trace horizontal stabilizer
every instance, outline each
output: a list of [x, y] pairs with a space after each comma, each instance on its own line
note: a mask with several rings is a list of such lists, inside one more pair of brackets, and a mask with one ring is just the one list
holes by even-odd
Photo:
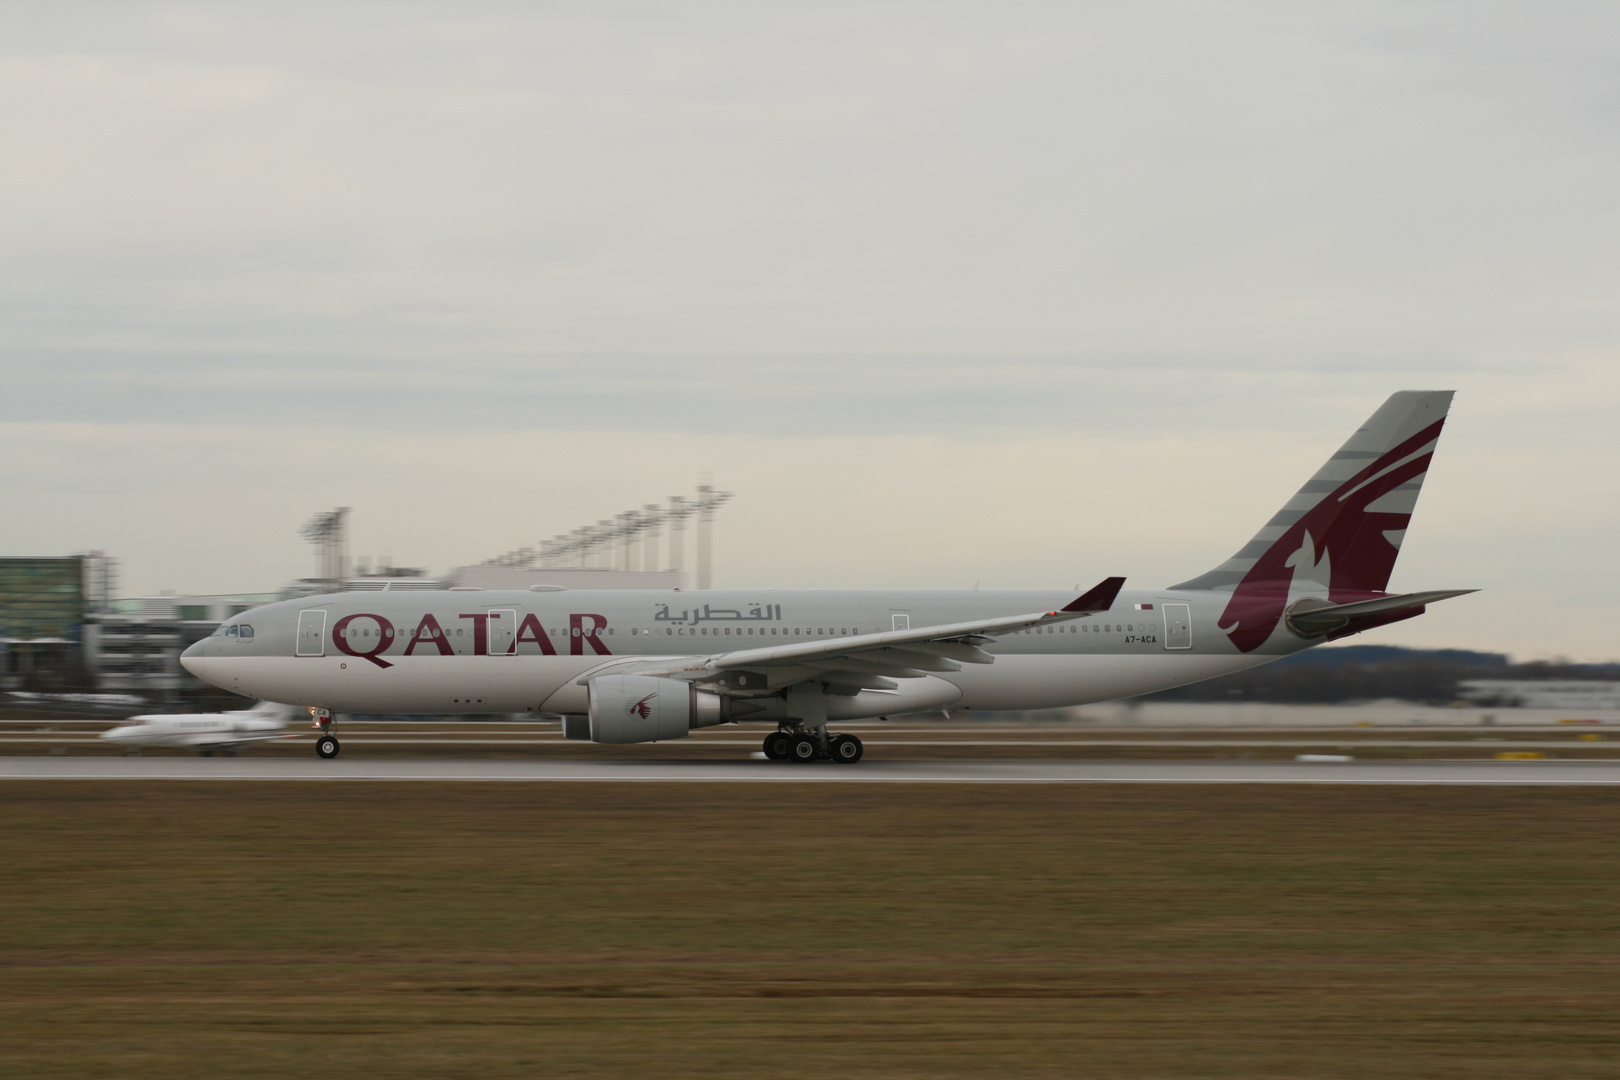
[[1457, 590], [1438, 590], [1386, 596], [1370, 600], [1339, 604], [1329, 604], [1322, 601], [1304, 600], [1294, 605], [1287, 615], [1287, 625], [1296, 633], [1304, 637], [1314, 637], [1324, 635], [1347, 626], [1352, 620], [1421, 609], [1428, 604], [1479, 591], [1472, 589]]

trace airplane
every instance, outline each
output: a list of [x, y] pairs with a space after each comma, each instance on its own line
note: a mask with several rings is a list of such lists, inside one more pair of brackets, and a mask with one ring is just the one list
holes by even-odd
[[694, 729], [735, 722], [770, 724], [762, 749], [773, 761], [857, 763], [865, 750], [856, 735], [829, 733], [829, 723], [922, 711], [1023, 710], [1072, 706], [1145, 694], [1244, 670], [1319, 644], [1421, 615], [1429, 604], [1475, 591], [1454, 589], [1391, 594], [1387, 584], [1452, 400], [1452, 391], [1394, 393], [1237, 553], [1214, 569], [1167, 588], [1128, 590], [1113, 576], [1085, 591], [572, 591], [549, 585], [529, 589], [350, 592], [280, 601], [244, 612], [184, 652], [180, 662], [196, 676], [232, 692], [309, 708], [322, 732], [316, 751], [327, 759], [339, 753], [331, 713], [562, 713], [565, 737], [604, 743], [658, 742], [685, 737]]
[[143, 746], [174, 746], [198, 748], [203, 754], [212, 754], [216, 749], [232, 754], [237, 747], [283, 738], [298, 737], [300, 733], [285, 734], [284, 730], [297, 709], [277, 702], [261, 701], [250, 709], [230, 712], [190, 714], [147, 714], [130, 717], [126, 723], [102, 732], [99, 737], [129, 747], [131, 753]]

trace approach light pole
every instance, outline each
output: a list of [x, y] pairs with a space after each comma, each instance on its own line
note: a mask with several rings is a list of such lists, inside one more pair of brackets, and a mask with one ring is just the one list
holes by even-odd
[[711, 485], [703, 484], [698, 487], [699, 499], [697, 503], [698, 516], [698, 555], [697, 590], [707, 590], [712, 588], [712, 525], [714, 512], [732, 497], [732, 493], [717, 491]]

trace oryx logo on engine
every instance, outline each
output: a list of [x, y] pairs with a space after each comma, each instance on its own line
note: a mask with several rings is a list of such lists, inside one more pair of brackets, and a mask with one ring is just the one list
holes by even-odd
[[658, 696], [656, 692], [626, 706], [628, 714], [644, 719], [650, 719], [650, 702]]

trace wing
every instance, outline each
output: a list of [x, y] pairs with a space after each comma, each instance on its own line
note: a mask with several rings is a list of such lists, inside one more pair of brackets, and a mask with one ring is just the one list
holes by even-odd
[[1061, 609], [908, 629], [755, 648], [695, 658], [683, 666], [639, 673], [717, 684], [717, 689], [745, 692], [770, 692], [814, 677], [839, 685], [864, 689], [895, 689], [892, 678], [916, 678], [936, 672], [959, 671], [964, 663], [993, 664], [995, 657], [981, 648], [999, 636], [1034, 627], [1081, 618], [1108, 610], [1125, 582], [1123, 577], [1110, 577]]

